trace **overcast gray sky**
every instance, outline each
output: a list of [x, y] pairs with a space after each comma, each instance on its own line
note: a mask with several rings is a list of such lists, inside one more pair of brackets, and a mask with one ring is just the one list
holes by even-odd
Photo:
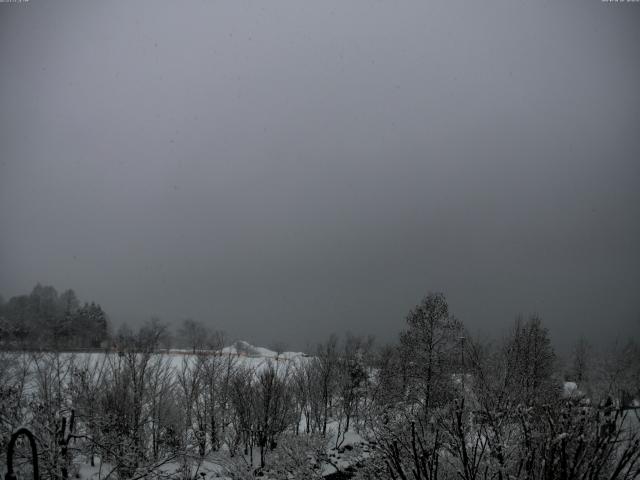
[[261, 345], [280, 339], [297, 346], [333, 332], [374, 333], [381, 342], [395, 339], [406, 313], [427, 291], [444, 291], [455, 314], [473, 330], [494, 334], [509, 325], [517, 313], [539, 312], [560, 343], [584, 333], [595, 341], [640, 334], [640, 3], [604, 3], [599, 0], [375, 1], [52, 1], [32, 0], [26, 3], [0, 3], [0, 292], [5, 298], [30, 291], [36, 282], [75, 289], [81, 299], [99, 301], [114, 321], [137, 323], [155, 314], [168, 322], [190, 316]]

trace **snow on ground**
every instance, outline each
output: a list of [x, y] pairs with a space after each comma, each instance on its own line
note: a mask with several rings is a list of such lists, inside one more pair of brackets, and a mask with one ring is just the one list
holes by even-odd
[[[177, 372], [184, 366], [185, 362], [189, 362], [201, 355], [217, 356], [231, 359], [235, 366], [248, 368], [258, 373], [270, 363], [274, 364], [279, 371], [285, 372], [288, 367], [294, 367], [308, 361], [311, 357], [302, 352], [283, 352], [279, 353], [266, 348], [254, 346], [244, 341], [237, 341], [233, 345], [225, 347], [220, 350], [198, 350], [195, 355], [191, 349], [172, 349], [163, 351], [153, 354], [165, 357], [170, 367]], [[61, 352], [62, 358], [73, 359], [75, 365], [87, 368], [87, 370], [99, 370], [102, 366], [106, 366], [111, 362], [117, 361], [119, 354], [114, 352]], [[26, 362], [29, 366], [31, 373], [37, 373], [45, 364], [39, 359], [46, 358], [48, 353], [11, 352], [7, 354], [19, 360], [17, 368], [22, 368]]]
[[[72, 472], [72, 477], [80, 480], [95, 480], [104, 479], [108, 477], [114, 478], [114, 469], [113, 465], [107, 463], [101, 464], [99, 457], [95, 457], [94, 466], [87, 463], [74, 464]], [[219, 465], [207, 459], [203, 459], [198, 466], [194, 464], [190, 465], [192, 478], [213, 479], [227, 479], [228, 477], [224, 475], [224, 469]], [[153, 478], [182, 478], [179, 474], [183, 468], [179, 463], [173, 462], [167, 462], [155, 471]]]
[[562, 396], [565, 398], [580, 398], [585, 395], [583, 393], [580, 389], [579, 391], [578, 385], [574, 382], [568, 381], [563, 382], [563, 389]]
[[221, 351], [221, 353], [241, 356], [252, 357], [290, 359], [300, 357], [306, 357], [307, 355], [302, 352], [278, 352], [262, 347], [257, 347], [252, 345], [245, 341], [236, 341], [232, 346], [224, 347]]
[[371, 445], [361, 435], [352, 428], [348, 432], [344, 432], [340, 429], [345, 427], [336, 420], [329, 422], [327, 426], [327, 442], [329, 462], [322, 465], [322, 475], [327, 476], [335, 473], [339, 471], [342, 472], [352, 469], [361, 462], [371, 456]]

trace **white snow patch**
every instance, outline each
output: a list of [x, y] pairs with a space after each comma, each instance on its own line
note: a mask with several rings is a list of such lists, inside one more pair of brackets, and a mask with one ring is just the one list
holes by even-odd
[[582, 397], [584, 394], [578, 387], [577, 383], [568, 381], [563, 382], [563, 389], [562, 396], [565, 398], [575, 398]]

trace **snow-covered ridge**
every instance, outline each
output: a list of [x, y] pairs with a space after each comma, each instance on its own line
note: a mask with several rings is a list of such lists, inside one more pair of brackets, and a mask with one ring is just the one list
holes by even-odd
[[225, 357], [232, 357], [237, 366], [248, 368], [258, 373], [269, 365], [274, 365], [282, 375], [286, 375], [290, 366], [293, 368], [303, 364], [309, 360], [309, 356], [302, 352], [278, 352], [262, 347], [255, 346], [245, 341], [240, 340], [219, 350], [197, 350], [194, 356], [193, 350], [185, 349], [173, 349], [157, 353], [162, 354], [168, 354], [172, 366], [178, 371], [182, 366], [185, 361], [189, 362], [193, 360], [196, 355], [206, 355]]
[[240, 340], [231, 345], [222, 349], [222, 353], [253, 357], [276, 358], [292, 358], [306, 356], [306, 354], [299, 352], [278, 352], [262, 347], [254, 346], [245, 341]]
[[[230, 355], [242, 357], [257, 358], [288, 359], [292, 359], [309, 356], [303, 352], [278, 352], [262, 347], [255, 346], [246, 341], [239, 340], [234, 343], [219, 350], [198, 350], [197, 353]], [[186, 349], [170, 349], [165, 353], [174, 354], [192, 354], [194, 350]]]

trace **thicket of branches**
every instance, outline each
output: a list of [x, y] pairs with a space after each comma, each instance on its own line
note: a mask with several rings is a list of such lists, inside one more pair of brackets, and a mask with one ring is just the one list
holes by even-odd
[[[595, 479], [634, 478], [639, 474], [638, 410], [631, 408], [640, 396], [640, 348], [632, 341], [600, 356], [581, 338], [570, 360], [562, 365], [553, 351], [548, 331], [537, 316], [517, 320], [501, 342], [484, 342], [471, 338], [460, 321], [451, 315], [443, 295], [431, 293], [409, 313], [399, 343], [375, 349], [371, 338], [331, 336], [306, 357], [279, 357], [252, 368], [237, 355], [223, 353], [224, 337], [193, 321], [185, 321], [180, 331], [191, 353], [180, 357], [157, 353], [170, 339], [168, 328], [157, 320], [147, 322], [135, 333], [123, 327], [113, 338], [114, 351], [100, 354], [30, 353], [7, 352], [0, 354], [0, 448], [4, 449], [10, 433], [19, 425], [28, 424], [38, 437], [42, 478], [71, 479], [80, 464], [96, 466], [102, 478], [200, 478], [205, 465], [217, 464], [228, 478], [320, 478], [329, 465], [340, 468], [331, 452], [342, 451], [349, 434], [356, 433], [368, 444], [366, 453], [353, 446], [358, 466], [356, 478], [421, 479]], [[566, 379], [576, 382], [577, 388], [566, 391]]]
[[[553, 351], [548, 331], [537, 316], [518, 320], [503, 342], [492, 344], [470, 338], [459, 321], [449, 314], [447, 303], [442, 295], [433, 294], [426, 297], [407, 317], [408, 328], [401, 337], [401, 345], [382, 358], [379, 389], [386, 395], [379, 395], [371, 411], [371, 430], [375, 432], [384, 461], [379, 470], [385, 469], [389, 478], [422, 480], [439, 478], [484, 479], [564, 479], [637, 478], [640, 455], [638, 431], [638, 414], [631, 399], [640, 398], [640, 358], [637, 345], [632, 341], [600, 362], [585, 358], [585, 346], [582, 340], [578, 343], [571, 366], [564, 371]], [[580, 389], [565, 390], [564, 376], [579, 382]]]

